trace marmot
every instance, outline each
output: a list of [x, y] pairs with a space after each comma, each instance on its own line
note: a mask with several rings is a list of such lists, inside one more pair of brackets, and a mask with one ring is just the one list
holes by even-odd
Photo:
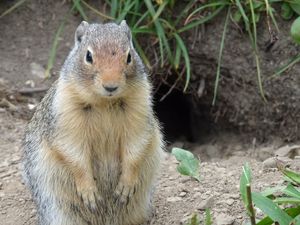
[[38, 106], [34, 115], [27, 127], [23, 143], [24, 155], [24, 174], [25, 180], [30, 189], [37, 208], [40, 225], [138, 225], [147, 221], [151, 212], [151, 199], [155, 178], [161, 162], [163, 147], [162, 137], [159, 124], [154, 114], [152, 104], [151, 88], [144, 65], [133, 46], [131, 32], [125, 20], [118, 25], [114, 23], [98, 24], [89, 24], [83, 21], [76, 30], [75, 43], [63, 66], [59, 77]]

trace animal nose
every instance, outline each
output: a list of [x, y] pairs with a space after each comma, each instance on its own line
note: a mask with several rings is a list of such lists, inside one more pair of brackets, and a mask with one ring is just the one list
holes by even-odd
[[118, 86], [103, 86], [106, 91], [109, 92], [113, 92], [117, 90], [118, 88]]

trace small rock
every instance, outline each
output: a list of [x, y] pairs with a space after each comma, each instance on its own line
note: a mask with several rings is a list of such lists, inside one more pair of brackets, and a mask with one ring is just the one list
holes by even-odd
[[218, 215], [217, 215], [215, 219], [217, 225], [231, 225], [233, 224], [235, 220], [234, 217], [231, 216], [223, 213]]
[[28, 103], [28, 105], [27, 105], [29, 110], [31, 110], [35, 109], [36, 105], [34, 104]]
[[202, 193], [198, 192], [194, 194], [193, 197], [195, 199], [201, 196], [201, 194]]
[[225, 202], [226, 204], [230, 206], [233, 205], [234, 201], [233, 199], [227, 199]]
[[44, 78], [45, 76], [45, 70], [42, 65], [39, 64], [35, 62], [33, 62], [30, 64], [31, 70], [32, 75], [36, 76], [40, 78]]
[[185, 197], [187, 194], [187, 192], [183, 191], [178, 195], [181, 197]]
[[200, 203], [197, 207], [198, 210], [204, 210], [208, 208], [212, 208], [212, 207], [214, 203], [214, 201], [213, 196], [212, 196], [208, 198], [200, 202]]
[[180, 197], [169, 197], [168, 199], [167, 197], [167, 202], [177, 202], [182, 200], [182, 198]]
[[25, 85], [31, 88], [34, 88], [35, 86], [35, 82], [32, 80], [27, 80], [25, 83]]

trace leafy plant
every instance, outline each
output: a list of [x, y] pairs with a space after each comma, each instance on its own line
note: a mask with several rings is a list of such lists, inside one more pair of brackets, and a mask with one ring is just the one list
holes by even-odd
[[177, 170], [180, 174], [192, 177], [199, 181], [200, 181], [199, 168], [200, 161], [190, 152], [186, 150], [178, 148], [173, 148], [172, 151], [172, 153], [179, 162], [179, 165], [177, 166]]
[[[200, 225], [201, 223], [201, 222], [198, 217], [196, 213], [194, 214], [193, 214], [191, 218], [190, 218], [186, 224], [187, 225]], [[210, 209], [206, 209], [205, 212], [204, 225], [212, 225], [213, 222], [212, 221], [211, 212], [210, 214]]]
[[[284, 178], [290, 182], [285, 187], [281, 186], [267, 189], [261, 193], [248, 191], [251, 184], [251, 171], [249, 166], [245, 165], [243, 168], [243, 172], [241, 178], [240, 184], [240, 188], [241, 196], [251, 220], [251, 225], [270, 225], [276, 222], [281, 225], [300, 225], [300, 191], [298, 188], [300, 185], [300, 174], [285, 168], [282, 165], [278, 164], [279, 170], [284, 174]], [[256, 207], [262, 210], [267, 216], [261, 220], [256, 224], [255, 217], [255, 212], [252, 206], [250, 206], [254, 203]], [[285, 209], [281, 209], [280, 205], [286, 205], [286, 203], [293, 206]], [[281, 193], [278, 197], [275, 193]]]
[[300, 17], [298, 17], [293, 23], [291, 27], [291, 35], [294, 41], [298, 44], [300, 44]]

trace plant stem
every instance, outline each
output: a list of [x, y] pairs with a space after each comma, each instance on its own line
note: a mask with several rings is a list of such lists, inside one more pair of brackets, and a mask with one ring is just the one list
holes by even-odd
[[247, 191], [248, 207], [248, 212], [249, 210], [250, 214], [251, 225], [256, 225], [255, 214], [255, 213], [252, 202], [251, 188], [250, 184], [248, 184], [246, 185]]
[[215, 82], [214, 89], [214, 94], [213, 98], [212, 105], [215, 105], [217, 96], [218, 88], [219, 84], [220, 76], [221, 65], [223, 52], [225, 40], [225, 38], [227, 30], [227, 26], [228, 26], [231, 9], [231, 7], [228, 7], [227, 15], [226, 18], [222, 35], [218, 60], [217, 70]]

